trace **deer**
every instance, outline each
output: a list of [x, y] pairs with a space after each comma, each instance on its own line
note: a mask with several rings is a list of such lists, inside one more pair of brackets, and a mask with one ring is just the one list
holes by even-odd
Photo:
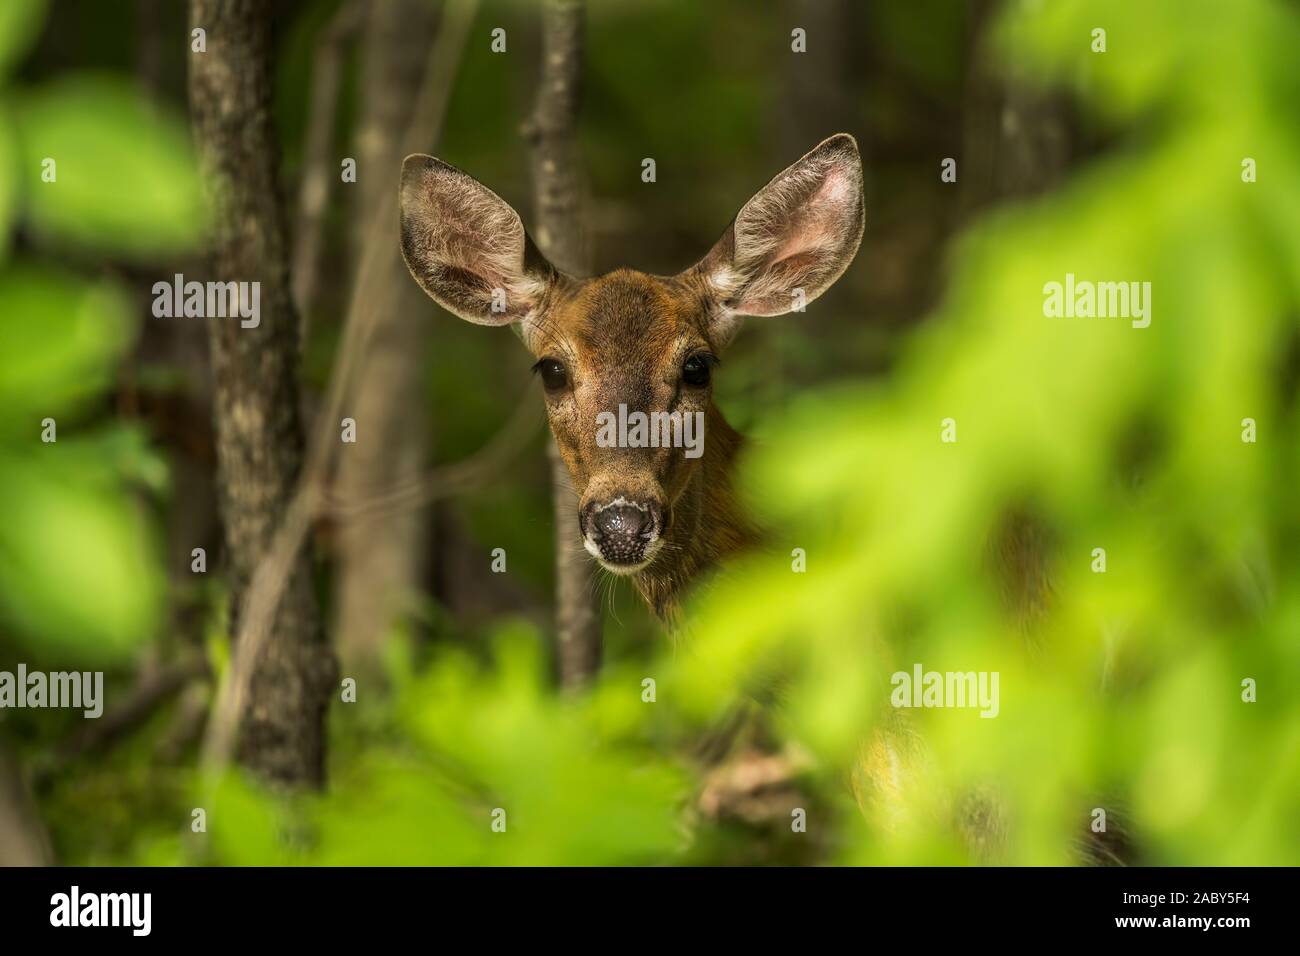
[[[400, 185], [400, 238], [403, 257], [413, 278], [436, 303], [460, 318], [479, 325], [512, 327], [536, 360], [550, 429], [575, 491], [576, 539], [601, 567], [630, 581], [654, 616], [672, 627], [685, 594], [701, 577], [759, 543], [762, 535], [736, 499], [735, 472], [744, 441], [712, 400], [714, 373], [745, 317], [777, 316], [803, 310], [845, 273], [860, 247], [865, 221], [862, 163], [855, 138], [843, 132], [828, 138], [782, 171], [748, 200], [702, 260], [673, 276], [659, 276], [623, 267], [592, 278], [566, 274], [546, 260], [512, 207], [470, 175], [435, 157], [416, 153], [404, 159]], [[703, 422], [702, 455], [663, 441], [634, 447], [600, 441], [600, 421], [627, 411]], [[788, 776], [781, 758], [762, 756], [750, 762], [779, 784]], [[704, 793], [704, 804], [729, 786], [725, 781]]]
[[[705, 574], [759, 543], [761, 535], [736, 498], [734, 475], [745, 440], [726, 420], [711, 398], [714, 372], [745, 317], [784, 316], [815, 300], [844, 274], [856, 256], [865, 227], [863, 168], [856, 140], [844, 132], [829, 137], [781, 172], [748, 200], [703, 259], [673, 277], [622, 268], [589, 279], [564, 274], [545, 259], [510, 205], [470, 175], [432, 156], [414, 153], [403, 161], [400, 190], [401, 248], [410, 273], [434, 302], [476, 325], [512, 325], [534, 357], [543, 385], [549, 426], [576, 493], [576, 532], [583, 547], [606, 571], [628, 578], [654, 615], [671, 626], [685, 592]], [[894, 713], [864, 742], [851, 785], [863, 815], [889, 826], [924, 783], [918, 771], [926, 765], [924, 742]], [[1041, 612], [1050, 590], [1041, 570], [1046, 562], [1028, 521], [1016, 520], [991, 544], [1016, 617], [1026, 620]], [[634, 448], [598, 441], [601, 419], [626, 409], [660, 415], [703, 416], [703, 454], [695, 458], [668, 442]], [[783, 787], [799, 770], [797, 756], [754, 754], [710, 772], [699, 805], [749, 799], [754, 788]], [[987, 793], [950, 794], [954, 823], [976, 858], [994, 859], [1005, 830], [1000, 801]], [[1084, 852], [1117, 858], [1111, 848], [1090, 846]]]
[[[673, 618], [693, 581], [759, 541], [759, 532], [736, 500], [734, 473], [744, 440], [712, 401], [712, 384], [721, 356], [746, 316], [779, 316], [804, 308], [838, 280], [856, 256], [865, 225], [862, 164], [855, 138], [843, 132], [828, 138], [778, 174], [748, 201], [706, 255], [696, 264], [670, 277], [621, 268], [589, 279], [564, 274], [544, 258], [515, 211], [495, 193], [461, 170], [432, 156], [414, 153], [403, 161], [400, 188], [400, 232], [403, 257], [414, 279], [435, 302], [461, 319], [488, 326], [512, 325], [533, 356], [543, 385], [549, 426], [576, 493], [576, 532], [583, 547], [605, 571], [628, 578], [653, 614], [663, 621]], [[703, 423], [703, 453], [692, 457], [668, 442], [645, 447], [610, 446], [598, 440], [600, 418], [628, 409], [652, 415], [697, 416]]]

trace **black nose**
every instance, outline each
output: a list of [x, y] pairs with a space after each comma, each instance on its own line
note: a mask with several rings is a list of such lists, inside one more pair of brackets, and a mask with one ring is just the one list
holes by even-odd
[[603, 538], [636, 538], [653, 529], [653, 519], [649, 509], [626, 504], [615, 504], [595, 511], [592, 519], [596, 536]]
[[656, 535], [662, 532], [661, 509], [656, 503], [631, 502], [623, 498], [617, 498], [612, 503], [602, 506], [594, 502], [587, 505], [579, 519], [585, 535], [589, 533], [589, 544], [594, 544], [607, 567], [639, 565], [644, 561]]

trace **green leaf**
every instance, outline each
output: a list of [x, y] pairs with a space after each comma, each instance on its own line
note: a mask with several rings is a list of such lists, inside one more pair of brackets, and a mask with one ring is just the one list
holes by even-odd
[[103, 474], [95, 474], [75, 439], [61, 438], [56, 444], [40, 445], [28, 452], [0, 451], [0, 499], [7, 503], [7, 517], [0, 525], [0, 612], [18, 639], [52, 659], [67, 659], [82, 664], [117, 660], [154, 635], [159, 619], [163, 589], [155, 546], [145, 514]]
[[125, 483], [151, 494], [163, 495], [169, 488], [169, 475], [165, 458], [160, 450], [150, 445], [146, 429], [135, 423], [115, 422], [95, 429], [87, 434], [76, 434], [71, 442], [65, 442], [66, 432], [60, 431], [59, 460], [67, 467], [84, 477], [86, 481], [110, 489], [118, 489]]
[[46, 0], [5, 0], [0, 6], [0, 74], [6, 73], [9, 67], [17, 61], [36, 37], [44, 20], [47, 6]]
[[121, 291], [108, 283], [92, 283], [53, 269], [28, 266], [0, 273], [0, 392], [0, 437], [19, 434], [36, 437], [40, 419], [72, 409], [108, 386], [113, 363], [126, 349], [135, 333], [129, 303]]
[[[19, 136], [27, 215], [38, 234], [99, 250], [144, 259], [190, 250], [199, 244], [206, 223], [204, 196], [189, 139], [181, 119], [152, 105], [128, 84], [117, 78], [75, 76], [24, 96], [19, 116]], [[54, 160], [55, 180], [42, 181], [43, 161]]]

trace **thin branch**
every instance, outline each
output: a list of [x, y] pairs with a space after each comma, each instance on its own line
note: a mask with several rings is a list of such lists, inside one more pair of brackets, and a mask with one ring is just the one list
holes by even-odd
[[196, 655], [187, 659], [152, 669], [141, 676], [127, 698], [97, 720], [87, 722], [84, 728], [58, 745], [53, 760], [39, 767], [36, 773], [37, 787], [83, 755], [104, 750], [152, 716], [159, 707], [193, 683], [210, 677], [210, 669], [206, 658]]
[[305, 342], [319, 279], [324, 217], [334, 165], [331, 147], [336, 121], [344, 55], [347, 44], [361, 23], [364, 6], [357, 0], [344, 0], [321, 35], [314, 59], [312, 88], [304, 144], [304, 157], [299, 189], [292, 268], [293, 299], [300, 315], [301, 339]]
[[481, 449], [468, 458], [453, 464], [438, 467], [417, 478], [390, 488], [386, 493], [357, 500], [346, 500], [332, 492], [327, 493], [324, 506], [333, 516], [348, 518], [409, 510], [480, 487], [486, 482], [503, 473], [507, 465], [537, 432], [542, 420], [540, 404], [531, 393], [518, 403], [511, 417]]

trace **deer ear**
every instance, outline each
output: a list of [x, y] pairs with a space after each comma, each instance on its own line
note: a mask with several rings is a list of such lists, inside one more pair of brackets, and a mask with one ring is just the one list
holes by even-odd
[[843, 133], [830, 137], [782, 172], [746, 203], [723, 236], [705, 258], [690, 271], [703, 282], [715, 307], [715, 330], [724, 342], [734, 333], [740, 315], [782, 315], [816, 299], [846, 270], [858, 249], [864, 226], [863, 177], [859, 150], [853, 136]]
[[413, 277], [435, 302], [462, 318], [478, 324], [499, 325], [526, 320], [538, 310], [557, 273], [534, 246], [515, 210], [488, 188], [457, 168], [428, 155], [412, 154], [405, 159], [402, 169], [400, 200], [401, 245], [404, 259]]

